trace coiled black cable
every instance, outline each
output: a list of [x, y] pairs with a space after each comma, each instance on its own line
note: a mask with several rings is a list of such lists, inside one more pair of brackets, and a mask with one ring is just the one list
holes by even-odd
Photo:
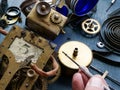
[[100, 35], [101, 39], [105, 45], [105, 47], [109, 49], [111, 51], [115, 53], [120, 54], [120, 16], [114, 16], [112, 17], [111, 17], [106, 20], [105, 21], [102, 26], [102, 29]]

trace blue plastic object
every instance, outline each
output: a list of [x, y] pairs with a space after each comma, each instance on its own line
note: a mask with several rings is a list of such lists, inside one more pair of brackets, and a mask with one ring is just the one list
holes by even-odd
[[86, 14], [91, 10], [92, 10], [99, 0], [77, 0], [75, 4], [74, 3], [73, 13], [74, 13], [78, 16], [82, 16]]
[[67, 16], [69, 12], [68, 8], [66, 7], [68, 6], [63, 6], [62, 8], [56, 7], [56, 11], [57, 11], [65, 16]]

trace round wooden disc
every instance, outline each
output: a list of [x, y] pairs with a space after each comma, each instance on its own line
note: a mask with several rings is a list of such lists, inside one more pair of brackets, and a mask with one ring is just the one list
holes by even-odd
[[[70, 57], [77, 63], [80, 65], [84, 66], [88, 66], [91, 62], [93, 57], [91, 49], [86, 45], [83, 43], [76, 41], [71, 41], [64, 43], [60, 48], [58, 52], [58, 57], [61, 63], [65, 66], [71, 69], [78, 69], [78, 66], [74, 63], [66, 56], [65, 55], [63, 52], [64, 52]], [[73, 55], [73, 53], [75, 48], [78, 48], [78, 54], [75, 58]]]

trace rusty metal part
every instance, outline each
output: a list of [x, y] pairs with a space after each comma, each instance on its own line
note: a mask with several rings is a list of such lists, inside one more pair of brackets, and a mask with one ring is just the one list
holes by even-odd
[[[4, 57], [2, 56], [4, 55], [9, 58], [8, 59], [9, 61], [5, 62], [8, 64], [5, 64], [6, 69], [4, 70], [0, 80], [0, 90], [4, 90], [10, 85], [11, 81], [12, 80], [14, 75], [16, 75], [17, 71], [21, 69], [26, 72], [26, 70], [28, 70], [29, 69], [25, 67], [28, 66], [29, 68], [29, 61], [30, 61], [34, 62], [33, 58], [36, 57], [35, 53], [32, 53], [34, 56], [32, 59], [31, 53], [31, 51], [29, 51], [33, 49], [31, 49], [30, 48], [32, 44], [32, 48], [37, 48], [38, 51], [38, 47], [40, 50], [44, 50], [44, 53], [37, 55], [40, 56], [36, 58], [37, 60], [36, 64], [39, 68], [43, 69], [47, 64], [49, 58], [54, 51], [49, 44], [49, 43], [50, 42], [45, 39], [35, 34], [34, 33], [34, 38], [31, 37], [31, 32], [30, 32], [26, 30], [25, 29], [25, 34], [23, 35], [21, 34], [24, 30], [21, 28], [17, 26], [13, 26], [9, 33], [10, 34], [7, 34], [4, 40], [0, 45], [0, 57]], [[26, 76], [23, 81], [19, 81], [21, 82], [17, 85], [20, 85], [19, 90], [31, 90], [36, 82], [38, 80], [39, 76], [38, 74], [34, 74], [36, 75], [31, 79], [28, 77], [26, 73], [25, 72], [25, 76]], [[19, 58], [17, 58], [18, 60], [20, 57], [20, 61], [21, 62], [17, 62], [15, 53], [13, 52], [17, 51], [17, 49], [22, 49], [23, 49], [23, 52], [19, 51], [20, 56], [19, 57]], [[24, 41], [24, 42], [18, 42], [20, 47], [15, 49], [16, 46], [19, 46], [15, 43], [16, 41], [16, 39]], [[25, 54], [26, 57], [28, 62], [25, 64], [22, 63], [26, 60], [21, 55], [23, 55]], [[25, 52], [24, 54], [24, 51], [26, 51], [26, 48], [30, 49], [26, 54]], [[25, 45], [20, 45], [20, 43], [24, 43], [25, 42]], [[41, 85], [44, 87], [46, 87], [47, 86], [43, 86], [44, 84]], [[14, 47], [14, 49], [11, 48]], [[30, 56], [31, 56], [30, 59], [29, 56]], [[44, 83], [44, 82], [45, 81], [41, 82]], [[13, 87], [15, 87], [14, 84]], [[26, 47], [21, 47], [24, 46]], [[19, 77], [19, 72], [18, 75]], [[41, 78], [43, 79], [42, 76]], [[35, 90], [37, 89], [32, 89]], [[46, 89], [41, 89], [44, 90]]]
[[[22, 83], [25, 79], [27, 77], [26, 72], [27, 74], [28, 70], [31, 70], [30, 67], [24, 67], [26, 68], [22, 68], [16, 72], [14, 76], [9, 84], [6, 89], [7, 90], [19, 90], [20, 87]], [[47, 84], [47, 79], [43, 77], [41, 77], [39, 76], [37, 80], [33, 86], [31, 90], [34, 90], [38, 89], [43, 90], [47, 90], [47, 86], [48, 82]], [[25, 86], [28, 87], [29, 87], [29, 83], [26, 83]], [[29, 77], [29, 78], [33, 79], [35, 77]]]

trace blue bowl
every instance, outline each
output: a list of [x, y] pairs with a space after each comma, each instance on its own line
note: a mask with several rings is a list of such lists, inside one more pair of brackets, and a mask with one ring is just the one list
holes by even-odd
[[86, 14], [91, 10], [93, 9], [96, 4], [97, 4], [98, 0], [77, 0], [74, 6], [73, 12], [78, 16], [82, 16]]

